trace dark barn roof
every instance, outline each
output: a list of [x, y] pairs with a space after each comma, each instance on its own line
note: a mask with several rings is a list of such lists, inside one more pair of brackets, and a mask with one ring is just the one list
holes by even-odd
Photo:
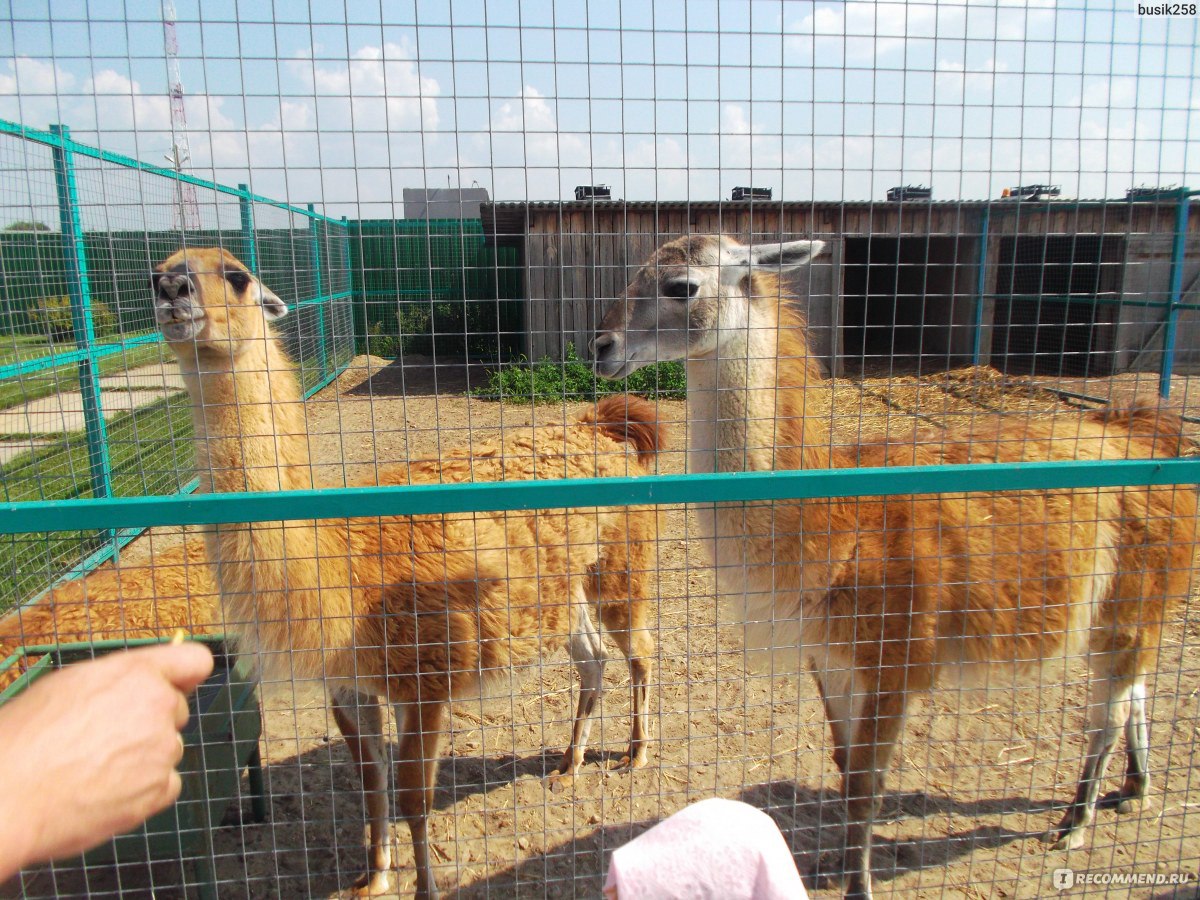
[[[978, 233], [984, 210], [994, 223], [1008, 222], [1003, 231], [1020, 230], [1012, 221], [1046, 215], [1060, 217], [1063, 231], [1108, 231], [1110, 214], [1115, 232], [1127, 231], [1130, 214], [1157, 216], [1175, 210], [1174, 197], [1141, 200], [1113, 199], [1068, 200], [1058, 199], [1033, 201], [1012, 199], [907, 201], [663, 201], [641, 200], [493, 201], [480, 204], [483, 232], [491, 242], [517, 245], [533, 225], [557, 218], [565, 222], [603, 221], [611, 228], [614, 219], [627, 216], [645, 222], [654, 215], [695, 224], [696, 216], [719, 221], [728, 216], [732, 221], [763, 220], [808, 220], [816, 231], [849, 234], [874, 232], [873, 224], [892, 223], [885, 231], [908, 233]], [[1081, 213], [1089, 218], [1086, 228], [1068, 219]], [[1200, 216], [1192, 215], [1189, 232], [1200, 226]], [[579, 232], [578, 224], [566, 230]]]

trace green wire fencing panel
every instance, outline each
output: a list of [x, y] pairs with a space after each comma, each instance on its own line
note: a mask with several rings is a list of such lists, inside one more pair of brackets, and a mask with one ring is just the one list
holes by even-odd
[[[417, 3], [46, 0], [0, 14], [0, 253], [0, 535], [0, 723], [76, 659], [186, 632], [241, 652], [197, 693], [184, 743], [182, 804], [82, 859], [32, 862], [0, 892], [34, 900], [134, 897], [603, 897], [610, 872], [620, 899], [701, 894], [705, 864], [754, 861], [739, 885], [748, 896], [768, 874], [792, 878], [778, 896], [909, 898], [1192, 895], [1200, 880], [1200, 191], [1200, 22], [1188, 4], [990, 0], [692, 0], [422, 0]], [[730, 813], [680, 862], [642, 834], [713, 799]], [[181, 245], [204, 265], [146, 276]], [[36, 823], [38, 783], [11, 819]], [[22, 750], [0, 733], [0, 764]], [[57, 745], [31, 740], [39, 764]]]
[[516, 248], [486, 244], [479, 219], [421, 219], [417, 220], [355, 220], [350, 227], [357, 295], [362, 303], [361, 316], [369, 352], [384, 357], [396, 357], [402, 352], [449, 360], [465, 357], [490, 362], [509, 359], [523, 347], [522, 276]]
[[[221, 246], [240, 258], [255, 259], [300, 313], [289, 323], [289, 346], [302, 370], [305, 390], [314, 391], [331, 381], [353, 356], [354, 336], [345, 224], [311, 211], [257, 198], [240, 188], [194, 183], [194, 226], [181, 230], [181, 182], [174, 173], [71, 141], [66, 130], [44, 132], [0, 122], [0, 210], [8, 226], [0, 231], [0, 481], [5, 500], [64, 500], [82, 497], [129, 497], [194, 489], [192, 420], [183, 386], [156, 326], [148, 277], [154, 266], [181, 247]], [[103, 529], [95, 531], [9, 536], [0, 549], [0, 609], [35, 596], [65, 574], [82, 572], [104, 561], [137, 534], [138, 530]]]

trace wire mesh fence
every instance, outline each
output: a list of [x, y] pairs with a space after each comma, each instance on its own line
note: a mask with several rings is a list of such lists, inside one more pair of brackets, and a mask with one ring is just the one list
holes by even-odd
[[[194, 489], [191, 419], [178, 376], [166, 362], [147, 284], [150, 267], [183, 243], [224, 246], [250, 259], [301, 303], [300, 326], [287, 334], [289, 349], [299, 366], [305, 388], [313, 390], [331, 381], [354, 354], [346, 225], [234, 190], [203, 189], [202, 222], [209, 227], [182, 234], [172, 226], [178, 215], [178, 176], [69, 141], [69, 131], [39, 132], [4, 123], [4, 217], [12, 222], [0, 237], [0, 283], [6, 363], [2, 372], [5, 488], [7, 501], [158, 494]], [[27, 534], [7, 541], [0, 604], [5, 607], [36, 596], [64, 573], [78, 574], [107, 559], [139, 532], [105, 530], [94, 533]]]
[[[1131, 6], [976, 3], [533, 4], [452, 2], [409, 7], [58, 7], [11, 11], [1, 29], [0, 168], [0, 611], [0, 733], [82, 661], [184, 633], [213, 649], [215, 672], [188, 700], [178, 803], [79, 858], [28, 860], [1, 890], [27, 897], [408, 895], [525, 896], [635, 896], [749, 896], [759, 876], [705, 889], [710, 861], [758, 860], [767, 840], [724, 819], [684, 852], [672, 842], [671, 814], [717, 796], [765, 810], [786, 848], [780, 870], [816, 897], [1194, 893], [1200, 868], [1195, 777], [1200, 666], [1192, 580], [1196, 519], [1200, 216], [1193, 214], [1196, 18], [1143, 15]], [[53, 791], [31, 776], [25, 810]]]

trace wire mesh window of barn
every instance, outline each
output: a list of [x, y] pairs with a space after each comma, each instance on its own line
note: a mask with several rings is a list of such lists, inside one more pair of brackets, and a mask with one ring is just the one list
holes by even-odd
[[[1192, 579], [1200, 464], [1196, 385], [1200, 232], [1195, 9], [1147, 11], [1137, 4], [736, 2], [614, 4], [574, 0], [454, 0], [398, 4], [49, 3], [0, 15], [0, 821], [45, 822], [52, 785], [7, 775], [59, 764], [53, 725], [26, 746], [8, 738], [77, 666], [183, 637], [211, 648], [215, 670], [191, 695], [180, 747], [180, 797], [138, 827], [57, 860], [0, 849], [0, 893], [31, 898], [122, 896], [548, 896], [925, 896], [1156, 895], [1200, 884], [1195, 767], [1200, 661]], [[102, 725], [121, 731], [133, 695]], [[114, 789], [97, 771], [94, 797]]]

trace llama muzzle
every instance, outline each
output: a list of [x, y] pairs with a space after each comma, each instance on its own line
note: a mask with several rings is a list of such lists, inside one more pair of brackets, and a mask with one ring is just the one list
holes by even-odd
[[199, 322], [204, 316], [204, 309], [194, 301], [194, 287], [187, 273], [161, 273], [155, 275], [155, 318], [167, 341], [179, 341], [191, 339], [198, 332]]

